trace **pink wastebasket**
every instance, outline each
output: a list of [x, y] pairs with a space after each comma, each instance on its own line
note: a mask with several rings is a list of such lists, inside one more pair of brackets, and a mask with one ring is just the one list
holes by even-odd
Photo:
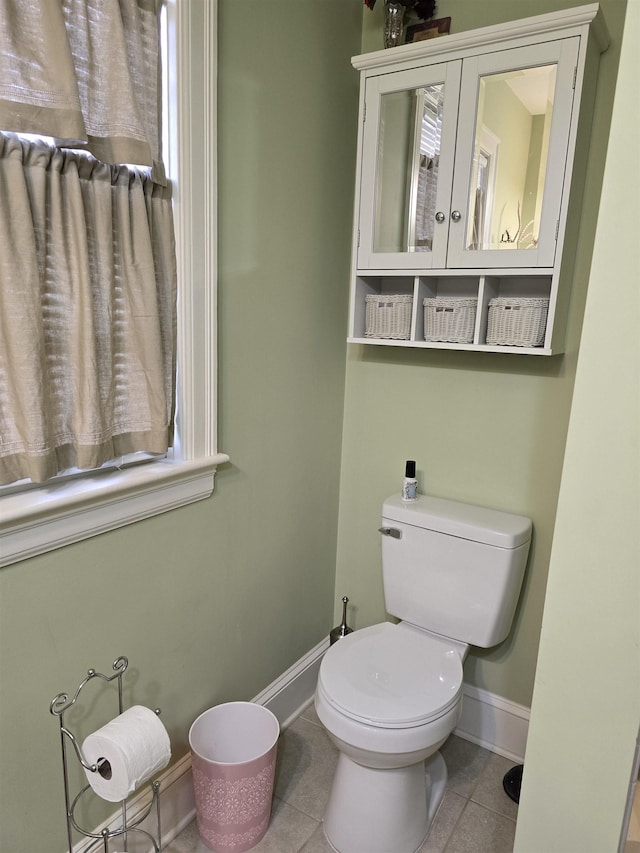
[[207, 847], [216, 853], [241, 853], [255, 846], [265, 834], [269, 823], [272, 802], [279, 724], [274, 714], [263, 706], [248, 702], [231, 702], [213, 707], [199, 716], [192, 725], [189, 732], [197, 821], [200, 836]]

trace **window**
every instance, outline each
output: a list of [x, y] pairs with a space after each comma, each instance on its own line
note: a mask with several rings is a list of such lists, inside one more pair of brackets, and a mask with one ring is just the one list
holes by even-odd
[[216, 73], [216, 2], [194, 4], [185, 0], [167, 0], [166, 5], [166, 55], [169, 140], [167, 161], [169, 176], [175, 182], [174, 201], [178, 274], [178, 346], [177, 436], [168, 458], [120, 471], [101, 472], [65, 482], [44, 484], [41, 488], [0, 497], [0, 565], [5, 565], [209, 496], [213, 490], [216, 466], [229, 458], [217, 452], [215, 409], [216, 365]]

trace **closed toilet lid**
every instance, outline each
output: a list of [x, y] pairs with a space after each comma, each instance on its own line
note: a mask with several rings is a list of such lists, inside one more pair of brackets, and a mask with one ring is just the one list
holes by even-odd
[[355, 632], [340, 640], [327, 651], [321, 664], [319, 681], [327, 700], [347, 716], [374, 725], [397, 728], [413, 726], [441, 716], [456, 704], [461, 690], [463, 671], [459, 652], [444, 639], [440, 639], [413, 629], [391, 623], [382, 623]]

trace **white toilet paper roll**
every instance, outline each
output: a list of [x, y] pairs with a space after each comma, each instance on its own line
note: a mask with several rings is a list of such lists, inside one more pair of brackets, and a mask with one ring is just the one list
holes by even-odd
[[107, 801], [116, 802], [123, 800], [139, 786], [168, 764], [171, 756], [170, 741], [164, 725], [151, 709], [139, 705], [132, 707], [86, 738], [82, 745], [82, 752], [88, 763], [98, 765], [100, 769], [97, 773], [85, 770], [89, 783], [96, 794]]

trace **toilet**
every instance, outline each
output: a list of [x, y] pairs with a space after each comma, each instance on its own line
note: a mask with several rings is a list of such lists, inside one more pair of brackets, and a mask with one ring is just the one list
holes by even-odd
[[340, 853], [413, 853], [421, 848], [444, 793], [447, 779], [446, 764], [438, 751], [453, 731], [461, 714], [463, 663], [470, 645], [488, 648], [503, 642], [510, 630], [526, 566], [532, 527], [530, 519], [499, 511], [428, 496], [407, 503], [396, 495], [383, 502], [381, 535], [383, 583], [386, 611], [400, 622], [383, 622], [350, 633], [328, 649], [321, 663], [315, 697], [316, 713], [340, 754], [323, 822], [325, 835], [332, 848]]

